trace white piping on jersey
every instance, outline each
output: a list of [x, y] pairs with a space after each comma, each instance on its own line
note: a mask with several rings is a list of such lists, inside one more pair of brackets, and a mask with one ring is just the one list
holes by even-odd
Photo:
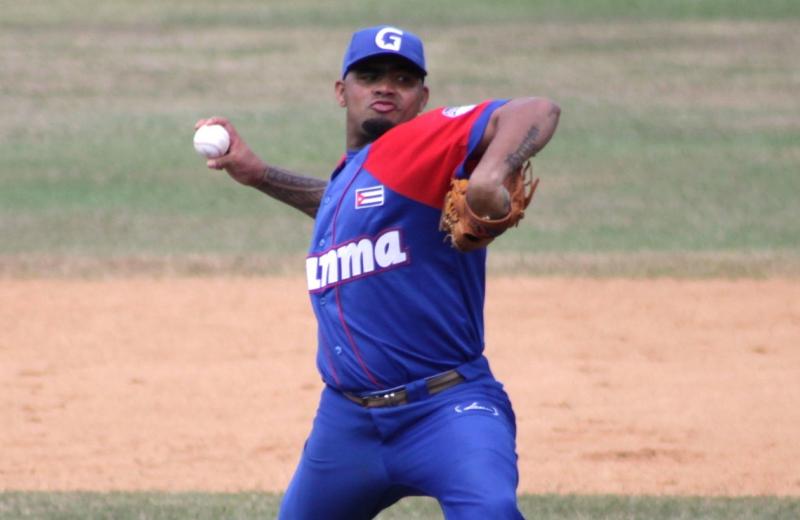
[[306, 267], [308, 290], [312, 292], [318, 291], [348, 280], [371, 274], [376, 274], [391, 268], [408, 262], [408, 254], [403, 245], [400, 230], [396, 229], [381, 232], [375, 239], [367, 237], [353, 240], [317, 255], [312, 255], [306, 258]]

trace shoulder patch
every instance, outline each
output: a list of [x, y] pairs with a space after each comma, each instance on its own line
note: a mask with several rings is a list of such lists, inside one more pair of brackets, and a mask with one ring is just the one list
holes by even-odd
[[447, 107], [442, 110], [443, 115], [450, 118], [454, 118], [470, 112], [478, 105], [469, 105], [453, 107]]

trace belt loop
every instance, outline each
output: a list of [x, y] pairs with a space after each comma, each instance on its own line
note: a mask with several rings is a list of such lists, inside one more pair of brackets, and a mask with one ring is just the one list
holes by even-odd
[[407, 393], [407, 401], [412, 402], [420, 400], [428, 396], [428, 391], [426, 382], [423, 378], [422, 380], [418, 380], [406, 385], [405, 389]]
[[464, 379], [468, 381], [477, 379], [481, 376], [487, 375], [491, 375], [491, 371], [489, 367], [488, 361], [485, 356], [480, 356], [480, 357], [456, 367], [456, 371], [464, 377]]

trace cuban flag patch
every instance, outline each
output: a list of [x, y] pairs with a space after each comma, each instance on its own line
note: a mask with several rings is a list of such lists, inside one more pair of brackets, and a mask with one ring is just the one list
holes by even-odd
[[384, 194], [384, 186], [381, 185], [371, 187], [356, 189], [355, 192], [355, 209], [361, 209], [380, 206], [384, 204], [385, 197]]

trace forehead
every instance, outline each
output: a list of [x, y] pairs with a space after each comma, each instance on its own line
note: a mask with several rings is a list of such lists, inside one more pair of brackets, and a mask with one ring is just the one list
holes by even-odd
[[380, 55], [367, 58], [356, 63], [351, 66], [350, 71], [361, 72], [384, 72], [400, 71], [409, 73], [420, 78], [424, 77], [418, 67], [408, 60], [402, 57], [395, 55]]

